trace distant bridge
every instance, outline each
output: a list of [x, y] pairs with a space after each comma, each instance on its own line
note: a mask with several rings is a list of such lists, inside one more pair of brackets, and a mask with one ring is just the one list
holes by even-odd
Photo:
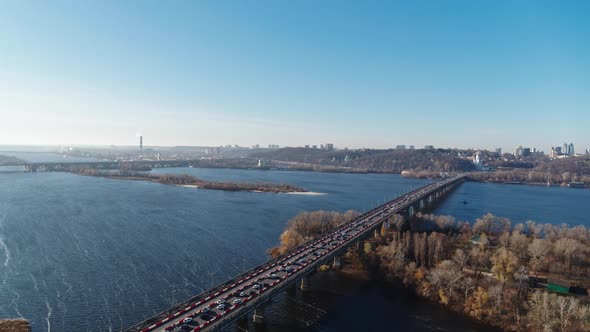
[[262, 306], [272, 298], [287, 288], [299, 283], [302, 290], [309, 287], [309, 275], [315, 272], [320, 265], [332, 263], [340, 266], [340, 257], [350, 247], [378, 232], [383, 223], [388, 223], [389, 217], [395, 214], [413, 216], [417, 211], [427, 209], [440, 200], [449, 192], [464, 181], [464, 176], [460, 175], [446, 180], [430, 184], [406, 194], [375, 208], [303, 245], [275, 259], [254, 268], [210, 290], [189, 299], [126, 330], [127, 332], [176, 331], [220, 331], [242, 318], [247, 318], [251, 313], [256, 324], [264, 321]]

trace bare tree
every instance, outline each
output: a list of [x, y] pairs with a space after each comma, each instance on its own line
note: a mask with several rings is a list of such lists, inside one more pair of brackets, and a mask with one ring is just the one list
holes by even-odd
[[561, 238], [556, 241], [553, 248], [555, 254], [563, 258], [565, 262], [564, 267], [567, 266], [570, 274], [572, 270], [572, 261], [575, 254], [581, 249], [582, 249], [582, 245], [576, 240], [568, 238]]
[[451, 298], [453, 298], [458, 290], [460, 289], [460, 282], [462, 278], [462, 272], [457, 269], [451, 261], [447, 260], [443, 261], [430, 271], [427, 277], [428, 280], [435, 288], [443, 290], [445, 294]]
[[452, 258], [452, 260], [458, 267], [460, 271], [463, 271], [464, 267], [466, 266], [469, 260], [469, 256], [461, 249], [457, 249], [454, 254]]
[[529, 322], [537, 331], [552, 332], [558, 323], [555, 317], [555, 313], [551, 307], [550, 298], [549, 293], [542, 291], [536, 291], [531, 296], [530, 300], [528, 301], [529, 309], [527, 316]]
[[542, 268], [545, 262], [545, 258], [551, 249], [550, 244], [547, 240], [535, 238], [528, 246], [528, 253], [530, 256], [529, 266], [531, 269], [531, 273], [535, 274]]
[[523, 234], [518, 231], [512, 231], [510, 238], [510, 247], [513, 252], [522, 260], [527, 259], [527, 249], [529, 244], [529, 240], [526, 235]]

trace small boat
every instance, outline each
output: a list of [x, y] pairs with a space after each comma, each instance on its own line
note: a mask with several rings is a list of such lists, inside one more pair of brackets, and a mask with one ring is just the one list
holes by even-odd
[[463, 202], [464, 205], [467, 205], [468, 203], [465, 199]]

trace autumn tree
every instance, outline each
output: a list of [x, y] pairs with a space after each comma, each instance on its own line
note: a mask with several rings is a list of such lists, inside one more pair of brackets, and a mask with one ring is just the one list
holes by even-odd
[[492, 263], [492, 272], [497, 276], [500, 281], [506, 281], [512, 278], [512, 274], [513, 274], [517, 266], [518, 262], [518, 258], [510, 251], [503, 247], [501, 247], [492, 255], [490, 259]]
[[489, 295], [487, 291], [482, 287], [477, 287], [477, 288], [465, 303], [465, 312], [471, 316], [477, 319], [482, 319], [487, 312], [486, 308], [488, 303]]

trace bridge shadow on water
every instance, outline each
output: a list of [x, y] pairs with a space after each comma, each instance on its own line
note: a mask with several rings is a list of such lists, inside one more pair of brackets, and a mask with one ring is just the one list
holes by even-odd
[[479, 331], [486, 332], [497, 332], [501, 330], [483, 325], [450, 311], [442, 306], [417, 297], [401, 285], [379, 280], [361, 280], [336, 271], [315, 273], [311, 278], [311, 288], [305, 292], [292, 288], [278, 295], [264, 310], [264, 324], [254, 324], [249, 318], [228, 331], [285, 332], [379, 331], [440, 331], [463, 332]]

